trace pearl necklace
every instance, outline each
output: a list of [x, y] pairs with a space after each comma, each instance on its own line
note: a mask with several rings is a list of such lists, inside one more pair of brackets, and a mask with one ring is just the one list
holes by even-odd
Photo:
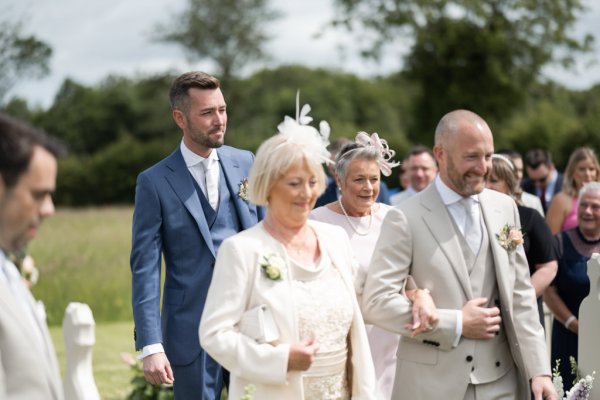
[[338, 201], [338, 202], [343, 213], [350, 226], [355, 233], [361, 236], [367, 236], [370, 232], [372, 224], [373, 216], [373, 210], [371, 205], [370, 211], [371, 211], [369, 215], [369, 225], [366, 231], [367, 232], [363, 232], [359, 231], [350, 218], [343, 205], [342, 201], [342, 197], [340, 197]]

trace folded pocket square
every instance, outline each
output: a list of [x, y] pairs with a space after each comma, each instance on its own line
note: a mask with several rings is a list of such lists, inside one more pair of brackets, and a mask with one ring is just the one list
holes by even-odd
[[271, 312], [266, 305], [260, 305], [247, 311], [242, 316], [239, 325], [240, 332], [245, 335], [253, 339], [259, 343], [269, 343], [275, 341], [279, 338], [279, 332]]

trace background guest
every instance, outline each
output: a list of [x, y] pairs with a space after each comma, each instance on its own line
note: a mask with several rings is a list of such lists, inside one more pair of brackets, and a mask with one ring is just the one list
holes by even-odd
[[[520, 153], [514, 150], [508, 149], [503, 149], [496, 151], [496, 154], [507, 156], [513, 163], [515, 167], [518, 180], [518, 185], [520, 189], [522, 187], [523, 173], [523, 161], [522, 157]], [[525, 191], [521, 190], [520, 199], [520, 203], [524, 206], [534, 209], [539, 212], [542, 217], [545, 217], [545, 212], [542, 206], [540, 198], [535, 195]]]
[[561, 191], [555, 195], [547, 214], [546, 219], [553, 234], [577, 226], [577, 209], [578, 193], [583, 184], [588, 182], [600, 180], [600, 167], [594, 151], [588, 147], [582, 147], [575, 150], [571, 155], [565, 170], [563, 183]]
[[565, 391], [571, 388], [574, 377], [571, 373], [569, 357], [578, 358], [578, 346], [579, 308], [582, 301], [590, 293], [590, 282], [587, 273], [587, 263], [593, 253], [600, 253], [600, 182], [591, 182], [584, 185], [579, 192], [579, 199], [577, 209], [577, 218], [578, 226], [561, 232], [556, 235], [554, 243], [558, 258], [558, 272], [554, 281], [544, 294], [544, 300], [554, 316], [552, 331], [551, 357], [554, 369], [556, 360], [560, 360], [560, 373], [563, 379]]
[[[382, 170], [389, 171], [398, 164], [390, 162], [394, 154], [393, 150], [389, 150], [386, 141], [374, 134], [370, 136], [361, 131], [356, 138], [362, 143], [350, 143], [343, 147], [336, 159], [335, 172], [337, 185], [340, 189], [340, 198], [336, 201], [315, 209], [311, 214], [312, 219], [340, 226], [346, 231], [359, 266], [356, 280], [357, 290], [360, 296], [374, 248], [380, 233], [382, 223], [391, 206], [376, 201], [380, 187], [381, 165], [387, 166]], [[391, 398], [394, 379], [399, 335], [371, 325], [367, 329], [377, 380], [377, 385], [383, 399]], [[423, 321], [413, 334], [421, 333], [431, 321]], [[416, 295], [430, 297], [423, 291], [418, 291]]]
[[[249, 200], [268, 209], [265, 219], [253, 228], [224, 241], [218, 254], [213, 277], [199, 330], [201, 343], [208, 353], [231, 372], [229, 398], [240, 399], [247, 385], [252, 384], [256, 389], [254, 397], [261, 400], [326, 399], [375, 399], [375, 377], [365, 329], [353, 284], [353, 258], [350, 243], [341, 228], [307, 219], [318, 196], [325, 189], [325, 176], [321, 163], [330, 157], [316, 130], [288, 119], [279, 128], [281, 133], [269, 139], [260, 146], [249, 177]], [[258, 306], [265, 307], [273, 317], [278, 337], [267, 343], [253, 339], [243, 327], [239, 328], [241, 320], [254, 312]]]
[[502, 155], [494, 154], [492, 158], [492, 170], [485, 187], [507, 194], [514, 198], [517, 203], [524, 242], [523, 244], [530, 271], [532, 285], [535, 289], [540, 317], [540, 322], [544, 327], [544, 316], [542, 300], [542, 295], [555, 277], [557, 269], [556, 257], [552, 245], [552, 234], [544, 219], [536, 210], [522, 205], [519, 198], [521, 193], [514, 165], [511, 160]]
[[563, 177], [556, 169], [552, 161], [551, 153], [544, 149], [532, 149], [527, 152], [525, 156], [525, 167], [528, 178], [522, 181], [523, 190], [539, 197], [545, 213], [549, 207], [554, 196], [562, 189]]
[[[327, 164], [330, 175], [327, 179], [327, 184], [325, 190], [322, 195], [319, 196], [314, 207], [320, 207], [335, 201], [340, 197], [340, 192], [336, 182], [335, 175], [334, 162]], [[332, 142], [326, 147], [330, 154], [333, 162], [336, 158], [341, 149], [347, 144], [352, 143], [351, 139], [345, 138], [338, 138]], [[390, 197], [388, 188], [385, 182], [380, 182], [380, 190], [377, 196], [377, 201], [386, 204], [390, 204]]]
[[391, 196], [390, 199], [392, 205], [397, 205], [408, 198], [421, 191], [431, 183], [437, 174], [438, 170], [432, 151], [428, 148], [424, 146], [416, 146], [410, 151], [408, 159], [407, 172], [409, 178], [410, 184], [405, 190]]

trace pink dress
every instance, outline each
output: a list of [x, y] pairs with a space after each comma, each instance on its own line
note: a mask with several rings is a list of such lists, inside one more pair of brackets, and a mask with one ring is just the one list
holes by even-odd
[[561, 231], [570, 229], [575, 227], [578, 225], [577, 220], [577, 213], [578, 201], [577, 197], [574, 197], [572, 203], [571, 211], [569, 213], [565, 218], [561, 226]]
[[[332, 211], [325, 206], [314, 209], [309, 218], [319, 221], [328, 223], [342, 227], [349, 236], [354, 255], [360, 268], [355, 273], [356, 282], [364, 282], [376, 242], [379, 237], [383, 221], [387, 213], [392, 207], [385, 204], [379, 203], [379, 210], [373, 214], [371, 222], [370, 217], [348, 217], [353, 225], [352, 227], [346, 216]], [[396, 364], [396, 354], [400, 335], [385, 330], [372, 325], [366, 325], [367, 333], [377, 379], [378, 399], [386, 400], [391, 398], [395, 376]], [[359, 299], [363, 288], [357, 288], [357, 295]], [[355, 229], [364, 234], [357, 234]]]

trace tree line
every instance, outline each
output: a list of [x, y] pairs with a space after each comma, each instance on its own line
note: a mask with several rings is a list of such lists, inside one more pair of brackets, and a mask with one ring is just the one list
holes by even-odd
[[[3, 106], [5, 112], [31, 122], [64, 141], [70, 149], [69, 156], [60, 161], [56, 203], [63, 206], [132, 204], [137, 174], [173, 151], [181, 140], [181, 133], [172, 120], [168, 99], [168, 88], [178, 73], [171, 72], [152, 76], [134, 77], [111, 76], [95, 86], [86, 86], [68, 79], [64, 81], [51, 106], [46, 110], [32, 108], [22, 99], [13, 99]], [[301, 90], [301, 103], [310, 103], [315, 121], [328, 120], [332, 129], [331, 138], [354, 137], [357, 131], [377, 132], [388, 140], [400, 161], [414, 144], [433, 145], [433, 126], [447, 109], [437, 111], [428, 119], [422, 119], [427, 107], [419, 102], [420, 87], [407, 72], [369, 79], [331, 70], [306, 68], [302, 66], [283, 66], [273, 69], [264, 69], [246, 78], [231, 81], [232, 91], [224, 87], [229, 117], [226, 144], [255, 151], [263, 140], [274, 134], [284, 115], [295, 116], [295, 90]], [[600, 149], [600, 84], [586, 91], [573, 91], [551, 82], [534, 84], [517, 109], [491, 114], [477, 104], [468, 107], [488, 119], [495, 137], [495, 148], [512, 148], [522, 152], [534, 147], [545, 147], [554, 155], [557, 166], [564, 166], [571, 151], [582, 144]], [[395, 174], [388, 178], [388, 185], [395, 187], [398, 181]]]
[[[185, 7], [157, 26], [151, 39], [181, 45], [191, 60], [211, 59], [216, 75], [222, 79], [229, 117], [226, 144], [255, 151], [262, 141], [273, 134], [284, 115], [295, 115], [295, 92], [300, 88], [302, 102], [311, 104], [315, 120], [327, 119], [332, 128], [332, 137], [352, 137], [360, 130], [379, 133], [401, 157], [415, 144], [432, 145], [434, 125], [449, 109], [468, 108], [483, 116], [493, 129], [497, 148], [511, 148], [523, 152], [533, 147], [547, 147], [561, 168], [573, 148], [583, 145], [597, 147], [600, 137], [595, 131], [600, 117], [598, 87], [576, 92], [541, 78], [542, 67], [552, 63], [572, 65], [575, 55], [588, 54], [594, 49], [592, 35], [575, 36], [573, 28], [578, 16], [586, 11], [585, 0], [562, 2], [540, 2], [536, 0], [333, 0], [335, 14], [327, 29], [345, 29], [368, 40], [355, 42], [365, 57], [377, 59], [388, 49], [410, 43], [402, 70], [387, 76], [364, 78], [334, 70], [314, 69], [293, 65], [261, 69], [246, 77], [239, 77], [240, 69], [267, 57], [263, 47], [268, 38], [266, 26], [281, 15], [268, 0], [188, 0]], [[0, 109], [27, 120], [60, 138], [71, 148], [70, 156], [61, 161], [56, 203], [62, 205], [131, 204], [137, 174], [174, 150], [182, 135], [171, 119], [167, 93], [176, 71], [144, 76], [109, 76], [97, 85], [86, 86], [67, 78], [48, 109], [34, 109], [18, 97], [2, 103], [8, 89], [20, 78], [46, 75], [52, 48], [24, 31], [21, 23], [0, 22]], [[397, 186], [396, 174], [386, 182], [393, 187]]]

